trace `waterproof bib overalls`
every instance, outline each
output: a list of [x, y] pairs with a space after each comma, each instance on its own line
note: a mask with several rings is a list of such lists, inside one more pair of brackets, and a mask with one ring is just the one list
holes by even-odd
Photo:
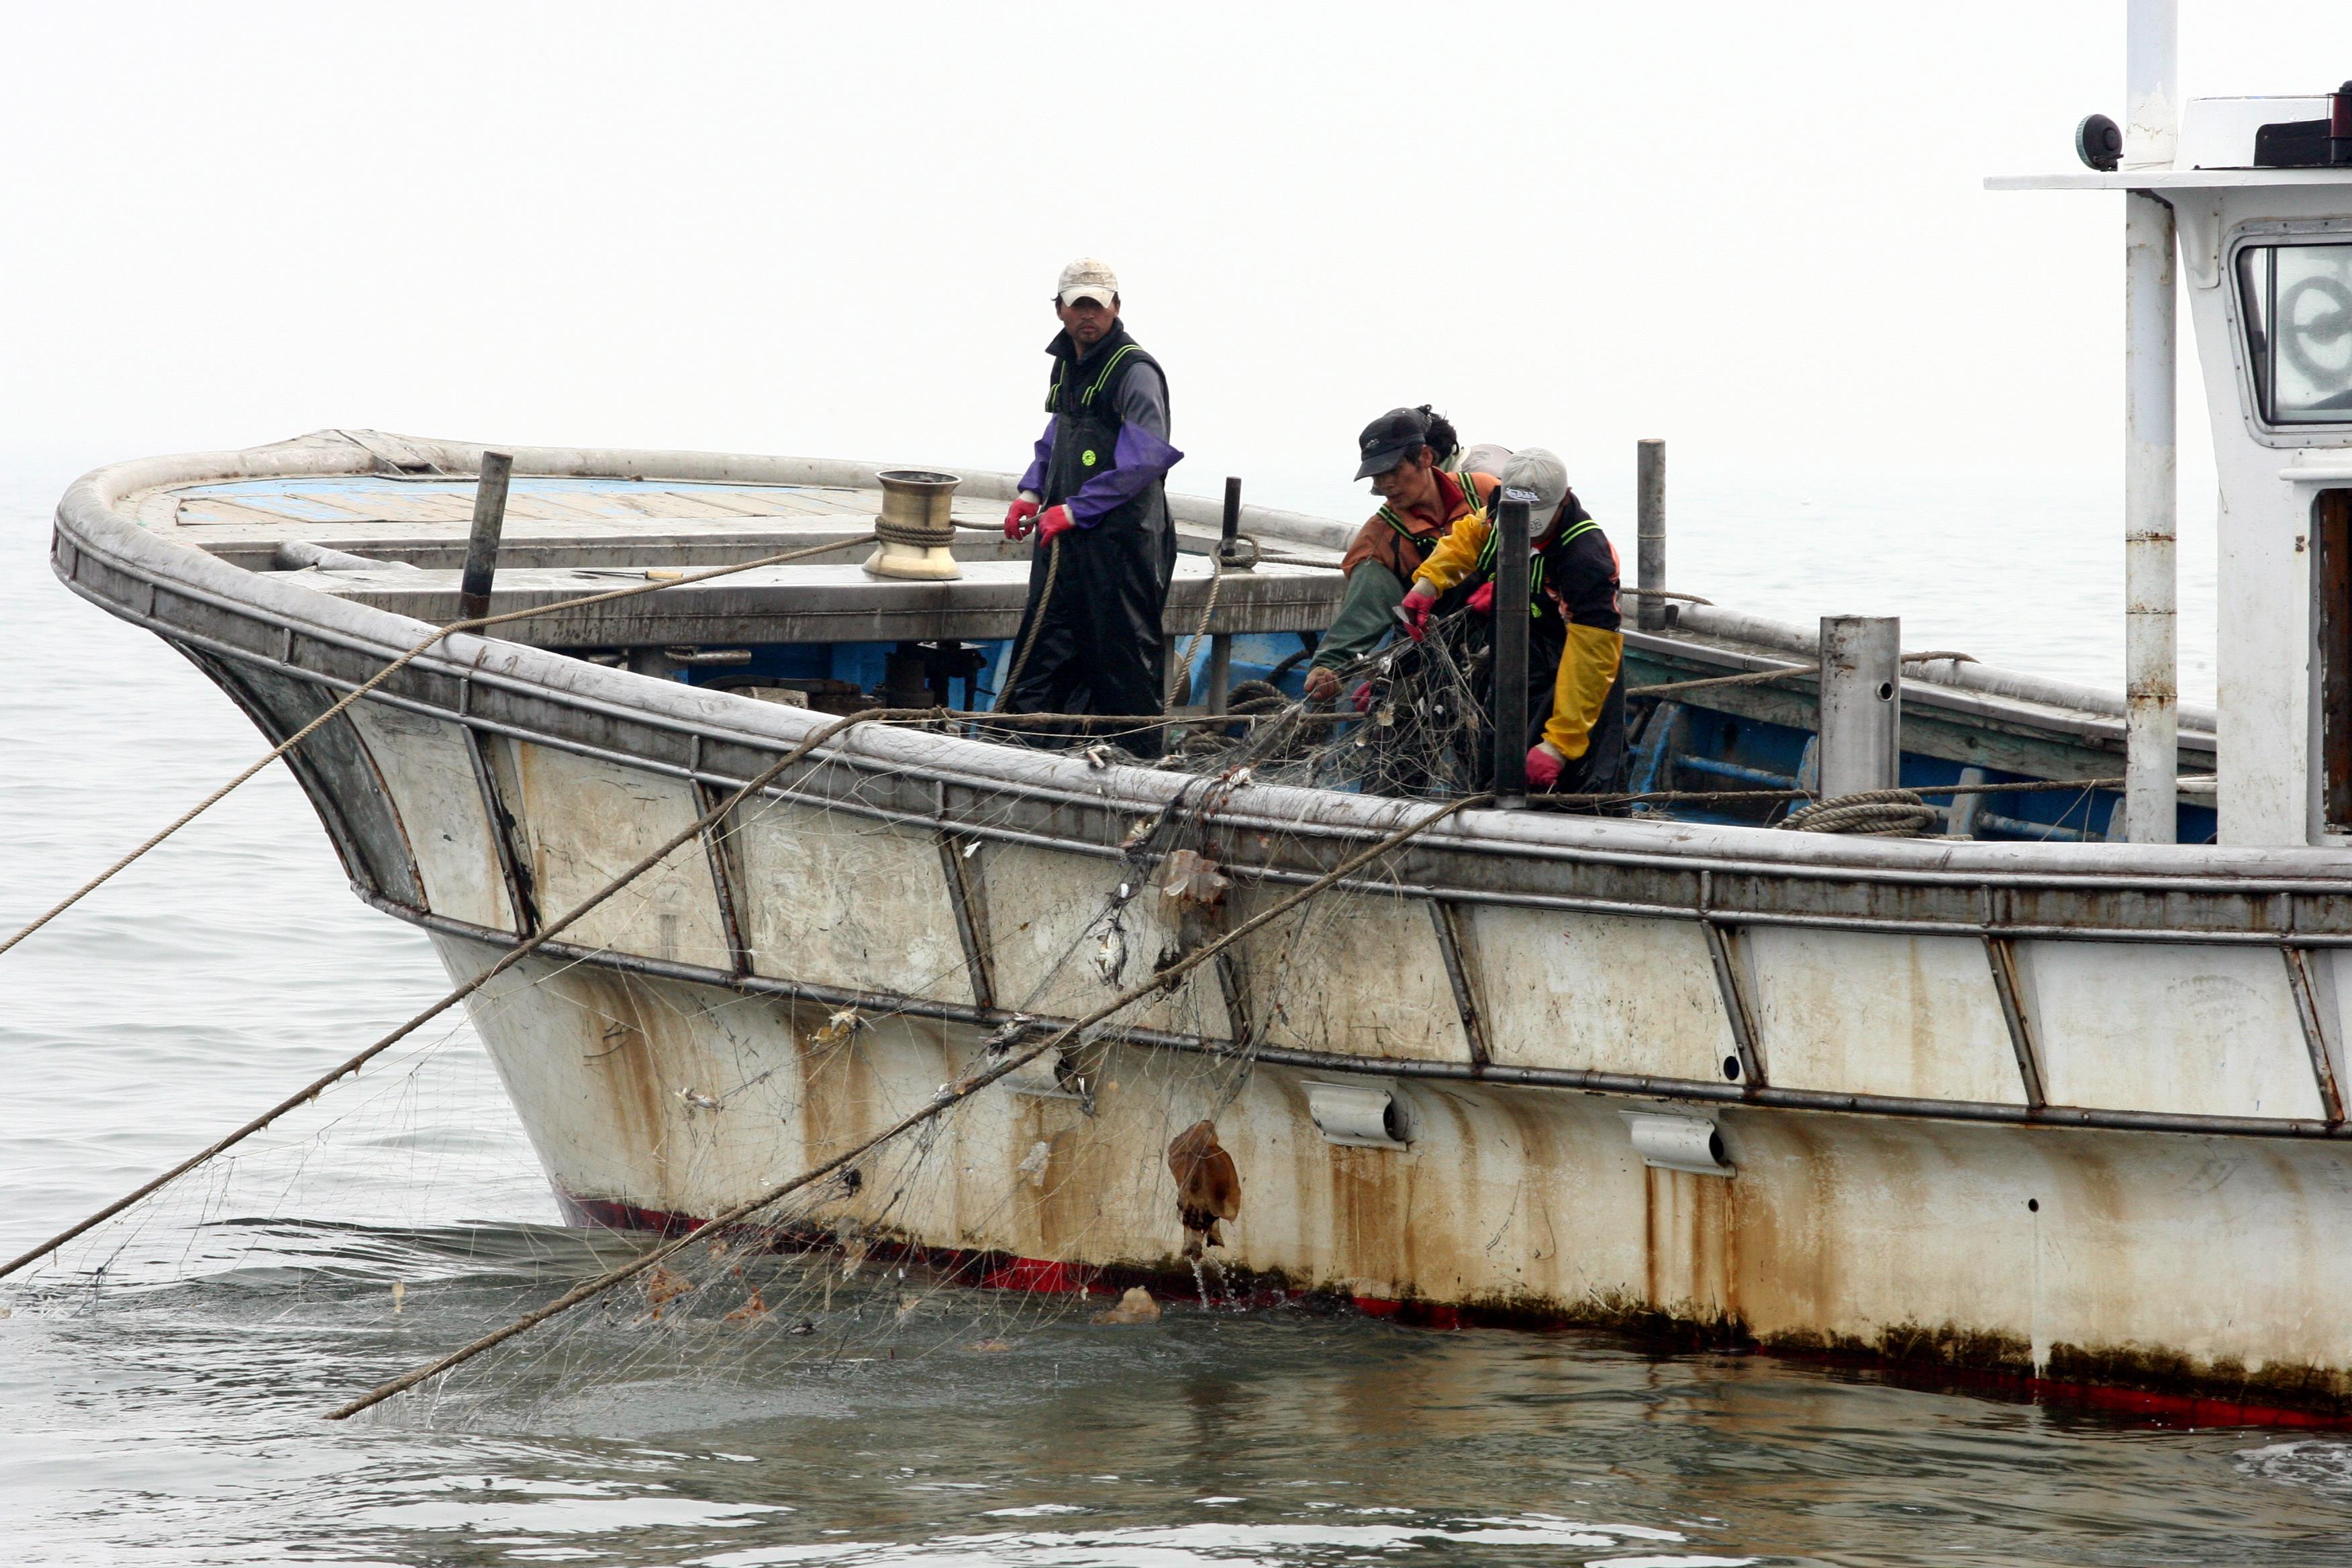
[[[1137, 496], [1084, 526], [1072, 528], [1033, 555], [1027, 604], [1013, 647], [1019, 647], [1035, 625], [1035, 639], [1007, 705], [1010, 711], [1160, 714], [1166, 680], [1162, 615], [1177, 552], [1162, 483], [1156, 481]], [[1077, 360], [1059, 360], [1046, 406], [1054, 417], [1053, 452], [1043, 482], [1043, 507], [1065, 503], [1093, 477], [1113, 466], [1122, 423], [1117, 405], [1121, 383], [1140, 367], [1160, 368], [1120, 326]], [[1162, 734], [1156, 730], [1120, 738], [1138, 755], [1159, 755]], [[1055, 554], [1060, 558], [1049, 603], [1044, 590]]]

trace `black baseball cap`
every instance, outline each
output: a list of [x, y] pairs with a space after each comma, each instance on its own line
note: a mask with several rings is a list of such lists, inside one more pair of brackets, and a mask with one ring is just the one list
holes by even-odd
[[1431, 416], [1417, 408], [1398, 407], [1380, 416], [1366, 426], [1358, 438], [1361, 461], [1354, 478], [1364, 479], [1388, 471], [1428, 442]]

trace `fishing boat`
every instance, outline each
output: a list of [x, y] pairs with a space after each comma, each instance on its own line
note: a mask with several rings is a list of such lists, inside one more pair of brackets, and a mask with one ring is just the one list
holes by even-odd
[[[1673, 592], [1646, 548], [1627, 658], [1633, 733], [1635, 803], [1591, 816], [1501, 798], [1455, 813], [967, 1104], [937, 1134], [956, 1179], [901, 1191], [850, 1175], [808, 1199], [810, 1223], [976, 1264], [987, 1283], [1047, 1288], [1192, 1277], [1201, 1250], [1236, 1279], [1436, 1319], [1614, 1323], [2237, 1412], [2352, 1412], [2352, 1135], [2344, 1109], [2352, 896], [2352, 92], [2173, 105], [2168, 7], [2139, 0], [2127, 122], [2085, 122], [2081, 171], [1995, 184], [2124, 193], [2130, 228], [2129, 669], [2120, 694], [1901, 647], [1891, 622], [1785, 626]], [[565, 608], [433, 643], [287, 754], [360, 899], [427, 932], [455, 981], [479, 974], [800, 747], [805, 755], [470, 998], [473, 1017], [565, 1211], [581, 1223], [677, 1230], [875, 1133], [1020, 1037], [1078, 1018], [1433, 810], [1430, 800], [1237, 768], [1155, 766], [1105, 744], [1035, 745], [978, 720], [1014, 649], [1029, 552], [993, 531], [1013, 477], [887, 464], [672, 451], [533, 449], [514, 454], [488, 609]], [[53, 567], [71, 591], [165, 639], [280, 742], [460, 616], [488, 445], [338, 429], [247, 450], [126, 461], [78, 480], [58, 507]], [[1346, 524], [1179, 497], [1180, 558], [1166, 615], [1194, 734], [1239, 739], [1296, 703], [1303, 650], [1337, 607]], [[2175, 261], [2185, 273], [2221, 475], [2219, 701], [2210, 712], [2176, 702], [2171, 665], [2171, 380]], [[1789, 831], [1780, 792], [1904, 805], [1914, 837]], [[1203, 1124], [1235, 1177], [1205, 1238], [1167, 1153]], [[1327, 731], [1376, 744], [1381, 710]], [[839, 726], [869, 710], [967, 715]]]

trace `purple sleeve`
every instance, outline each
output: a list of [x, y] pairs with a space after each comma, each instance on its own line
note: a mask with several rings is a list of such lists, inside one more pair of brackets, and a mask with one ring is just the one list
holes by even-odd
[[1033, 460], [1024, 472], [1015, 489], [1043, 494], [1045, 474], [1049, 465], [1054, 448], [1055, 421], [1049, 416], [1043, 434], [1034, 444]]
[[1090, 527], [1107, 512], [1136, 498], [1170, 470], [1184, 455], [1167, 442], [1170, 428], [1166, 386], [1160, 374], [1139, 372], [1124, 376], [1118, 395], [1118, 410], [1122, 422], [1110, 468], [1087, 480], [1069, 500], [1070, 513], [1077, 525]]
[[1069, 500], [1070, 514], [1078, 525], [1091, 527], [1102, 515], [1136, 498], [1170, 470], [1184, 454], [1132, 421], [1122, 426], [1114, 452], [1114, 467], [1087, 481]]

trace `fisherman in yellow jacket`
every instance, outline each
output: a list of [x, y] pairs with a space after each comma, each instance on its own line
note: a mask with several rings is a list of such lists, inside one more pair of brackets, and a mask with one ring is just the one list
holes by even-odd
[[[1530, 509], [1530, 605], [1528, 783], [1532, 789], [1608, 794], [1624, 789], [1626, 723], [1618, 560], [1614, 548], [1572, 493], [1562, 460], [1547, 449], [1528, 447], [1501, 464], [1500, 486], [1532, 493], [1537, 498]], [[1474, 513], [1457, 521], [1419, 568], [1400, 609], [1419, 641], [1440, 596], [1467, 581], [1479, 583], [1467, 605], [1473, 613], [1494, 614], [1494, 572], [1497, 538], [1486, 513]]]

